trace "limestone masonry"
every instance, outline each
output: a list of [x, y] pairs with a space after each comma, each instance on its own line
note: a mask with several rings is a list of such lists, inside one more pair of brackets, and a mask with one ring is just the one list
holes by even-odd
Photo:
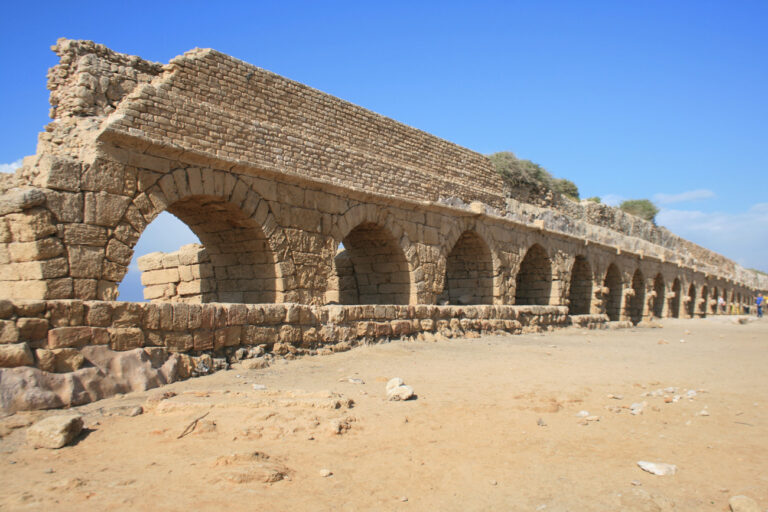
[[[0, 206], [0, 317], [0, 366], [30, 366], [56, 372], [56, 351], [100, 344], [118, 350], [163, 346], [166, 352], [198, 354], [224, 347], [281, 344], [312, 353], [328, 345], [394, 337], [520, 330], [576, 323], [592, 326], [609, 321], [638, 322], [655, 317], [703, 316], [717, 312], [716, 299], [722, 295], [731, 311], [768, 286], [768, 280], [667, 231], [605, 205], [572, 202], [559, 197], [530, 201], [504, 183], [484, 156], [212, 50], [195, 49], [163, 65], [120, 54], [90, 41], [59, 40], [53, 48], [61, 60], [48, 74], [53, 120], [39, 137], [38, 149], [15, 175], [3, 177]], [[147, 225], [166, 210], [187, 224], [202, 242], [170, 254], [154, 253], [138, 259], [148, 304], [116, 303], [117, 289], [133, 256], [133, 248]]]

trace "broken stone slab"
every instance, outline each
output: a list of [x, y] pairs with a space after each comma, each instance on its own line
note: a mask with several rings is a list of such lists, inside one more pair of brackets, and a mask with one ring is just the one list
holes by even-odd
[[82, 416], [75, 414], [51, 416], [36, 423], [27, 430], [27, 443], [36, 448], [58, 449], [65, 446], [74, 440], [81, 431], [83, 427], [83, 421]]
[[665, 463], [642, 461], [638, 461], [637, 463], [639, 467], [645, 471], [658, 476], [664, 476], [673, 475], [677, 472], [677, 467], [671, 464]]
[[400, 378], [396, 377], [389, 380], [386, 386], [387, 399], [391, 401], [404, 401], [413, 398], [415, 395], [413, 388], [404, 384], [404, 381]]

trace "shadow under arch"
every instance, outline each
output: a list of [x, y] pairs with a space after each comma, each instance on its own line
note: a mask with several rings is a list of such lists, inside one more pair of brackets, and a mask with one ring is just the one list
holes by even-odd
[[590, 313], [593, 282], [592, 270], [585, 256], [579, 254], [575, 259], [572, 269], [569, 290], [569, 314], [574, 315], [582, 315]]
[[[136, 196], [128, 206], [109, 243], [120, 243], [128, 247], [131, 256], [136, 243], [148, 225], [162, 212], [168, 212], [183, 222], [199, 239], [210, 259], [215, 289], [205, 300], [212, 302], [265, 303], [283, 302], [286, 298], [285, 277], [293, 277], [289, 263], [290, 253], [285, 236], [275, 220], [266, 201], [236, 174], [208, 169], [190, 168], [176, 170], [165, 175], [144, 192]], [[114, 288], [124, 278], [126, 268], [121, 267], [102, 277]]]
[[689, 287], [688, 294], [687, 296], [688, 300], [685, 307], [686, 313], [689, 318], [693, 318], [695, 316], [696, 304], [696, 288], [694, 283], [691, 283]]
[[682, 299], [682, 287], [681, 282], [679, 278], [675, 278], [673, 282], [672, 290], [670, 301], [670, 317], [675, 318], [680, 318], [680, 307]]
[[376, 223], [363, 222], [350, 231], [342, 241], [333, 261], [331, 276], [325, 302], [349, 305], [360, 304], [409, 304], [411, 295], [410, 290], [411, 284], [410, 269], [403, 251], [389, 231]]
[[642, 321], [645, 298], [645, 286], [644, 277], [640, 269], [636, 269], [633, 275], [631, 287], [632, 286], [633, 293], [630, 297], [627, 309], [630, 320], [635, 325]]
[[604, 303], [605, 313], [608, 317], [610, 321], [618, 321], [621, 317], [621, 304], [623, 289], [621, 274], [616, 265], [612, 262], [608, 268], [604, 280], [603, 287], [607, 289], [607, 294], [604, 295]]
[[552, 267], [551, 262], [544, 248], [538, 244], [534, 244], [528, 250], [520, 265], [516, 278], [515, 305], [549, 305], [552, 282]]
[[661, 318], [663, 314], [663, 310], [665, 299], [665, 285], [663, 277], [661, 273], [657, 273], [654, 279], [653, 290], [655, 294], [651, 308], [652, 315], [657, 318]]
[[479, 234], [472, 230], [467, 230], [462, 233], [446, 258], [446, 270], [443, 290], [438, 299], [438, 303], [467, 305], [474, 304], [492, 304], [494, 297], [494, 265], [491, 251], [488, 245]]
[[707, 308], [709, 297], [708, 286], [703, 284], [701, 291], [701, 296], [698, 307], [698, 312], [701, 317], [706, 317], [707, 313]]

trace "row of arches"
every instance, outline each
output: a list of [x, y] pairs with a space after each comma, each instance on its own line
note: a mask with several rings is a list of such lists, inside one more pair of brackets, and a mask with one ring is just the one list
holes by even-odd
[[[293, 219], [292, 228], [284, 230], [273, 214], [271, 204], [246, 182], [222, 173], [196, 179], [193, 170], [177, 170], [161, 179], [127, 209], [123, 221], [139, 234], [161, 211], [169, 211], [193, 231], [210, 257], [210, 285], [204, 302], [300, 302], [309, 295], [316, 302], [318, 290], [326, 290], [318, 302], [346, 304], [408, 304], [433, 301], [443, 305], [502, 304], [532, 305], [568, 304], [571, 315], [605, 312], [612, 321], [627, 318], [637, 323], [646, 315], [706, 314], [717, 311], [706, 286], [700, 288], [698, 298], [693, 283], [684, 302], [681, 279], [677, 278], [667, 293], [664, 278], [658, 273], [646, 290], [646, 279], [639, 267], [630, 278], [611, 262], [600, 276], [586, 254], [575, 255], [567, 276], [562, 274], [569, 256], [549, 254], [540, 243], [532, 243], [516, 264], [513, 256], [502, 260], [483, 225], [468, 222], [464, 231], [455, 230], [444, 236], [433, 235], [432, 245], [412, 244], [403, 229], [389, 219], [384, 209], [365, 204], [351, 207], [322, 234], [311, 234], [294, 227], [305, 221]], [[107, 280], [119, 282], [123, 277], [118, 269]], [[434, 251], [431, 260], [420, 255], [424, 249]], [[426, 280], [436, 289], [423, 290]], [[296, 291], [312, 290], [301, 297]], [[558, 256], [556, 270], [552, 258]], [[567, 291], [559, 286], [567, 282]], [[717, 288], [710, 292], [717, 298]], [[423, 275], [432, 272], [428, 281]], [[553, 289], [554, 280], [561, 282]]]

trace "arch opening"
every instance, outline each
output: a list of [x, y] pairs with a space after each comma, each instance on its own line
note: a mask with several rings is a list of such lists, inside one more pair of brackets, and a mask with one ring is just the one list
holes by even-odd
[[619, 271], [615, 264], [610, 264], [607, 270], [604, 282], [604, 287], [608, 289], [607, 295], [605, 297], [605, 312], [611, 322], [620, 320], [621, 314], [621, 302], [623, 290], [621, 276]]
[[705, 317], [707, 313], [707, 304], [709, 297], [708, 288], [705, 284], [702, 288], [701, 295], [699, 302], [698, 308], [698, 312], [700, 316]]
[[516, 277], [515, 305], [548, 305], [550, 300], [552, 277], [551, 262], [545, 250], [539, 244], [534, 244], [527, 251]]
[[[339, 303], [347, 305], [362, 304], [408, 304], [410, 299], [410, 275], [408, 263], [402, 250], [388, 230], [374, 223], [363, 223], [354, 228], [342, 241], [334, 259], [333, 265], [335, 272], [333, 278], [329, 280], [329, 291], [326, 295], [327, 302], [335, 302], [334, 295]], [[334, 282], [337, 289], [333, 291]]]
[[635, 325], [642, 321], [645, 298], [645, 287], [643, 274], [638, 268], [633, 275], [632, 282], [632, 287], [633, 293], [630, 298], [628, 306], [628, 314], [631, 322]]
[[572, 315], [581, 315], [590, 313], [592, 289], [593, 285], [592, 271], [588, 262], [584, 256], [579, 255], [575, 259], [571, 274], [571, 278], [569, 290], [569, 313]]
[[663, 314], [663, 309], [665, 297], [665, 285], [663, 277], [659, 272], [654, 279], [653, 291], [655, 292], [651, 310], [654, 317], [661, 318]]
[[682, 298], [682, 288], [680, 279], [676, 278], [673, 283], [672, 290], [672, 296], [670, 300], [670, 317], [675, 318], [680, 318], [680, 306]]
[[480, 236], [471, 231], [465, 231], [454, 246], [446, 260], [446, 272], [444, 288], [438, 299], [439, 304], [458, 304], [462, 305], [475, 304], [493, 304], [493, 263], [490, 249]]
[[695, 316], [696, 298], [696, 289], [693, 283], [689, 286], [688, 295], [688, 300], [686, 304], [686, 312], [687, 316], [691, 318]]
[[715, 287], [712, 293], [712, 297], [710, 301], [709, 308], [710, 313], [715, 314], [719, 313], [718, 312], [718, 298], [720, 297], [719, 292], [717, 287]]
[[[190, 302], [272, 303], [277, 301], [280, 288], [276, 267], [276, 259], [260, 224], [248, 216], [237, 206], [220, 197], [205, 195], [192, 195], [176, 201], [155, 219], [154, 223], [169, 214], [181, 221], [197, 238], [200, 244], [186, 245], [175, 251], [161, 255], [140, 255], [138, 259], [142, 272], [141, 280], [144, 287], [144, 296], [147, 300]], [[177, 233], [167, 233], [163, 235], [173, 238]]]

